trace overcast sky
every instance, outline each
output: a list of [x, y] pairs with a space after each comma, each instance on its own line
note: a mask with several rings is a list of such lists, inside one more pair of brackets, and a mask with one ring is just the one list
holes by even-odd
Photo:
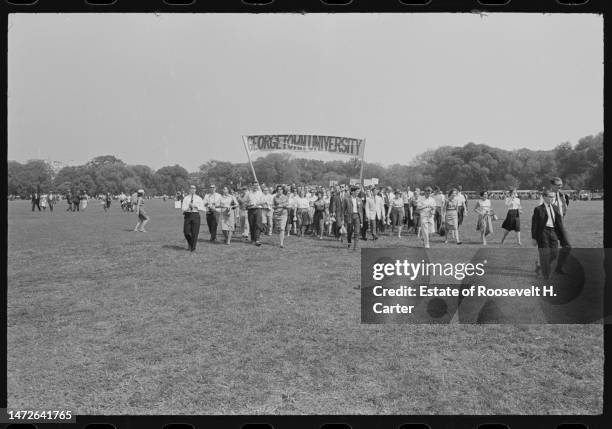
[[207, 160], [247, 161], [241, 135], [301, 133], [366, 138], [366, 161], [387, 164], [409, 161], [423, 151], [443, 145], [462, 145], [471, 141], [508, 149], [522, 148], [551, 149], [565, 140], [575, 144], [580, 137], [603, 131], [603, 17], [584, 14], [328, 14], [96, 14], [14, 14], [9, 17], [8, 60], [8, 159], [22, 162], [37, 157], [79, 165], [98, 155], [113, 154], [130, 164], [145, 164], [154, 168], [177, 163], [192, 171]]

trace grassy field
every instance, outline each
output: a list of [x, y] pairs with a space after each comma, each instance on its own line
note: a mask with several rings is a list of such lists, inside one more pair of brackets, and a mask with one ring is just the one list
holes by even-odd
[[[182, 233], [182, 217], [171, 201], [151, 200], [145, 206], [152, 219], [145, 234], [132, 232], [137, 216], [122, 212], [115, 202], [108, 214], [96, 203], [79, 213], [66, 212], [64, 202], [52, 213], [31, 212], [29, 203], [17, 201], [8, 203], [8, 406], [13, 408], [70, 409], [77, 414], [572, 414], [599, 414], [602, 410], [603, 368], [603, 330], [601, 325], [360, 325], [360, 293], [352, 287], [360, 282], [360, 253], [349, 251], [333, 240], [289, 237], [280, 250], [277, 236], [265, 237], [261, 248], [237, 241], [230, 246], [209, 243], [204, 221], [197, 253], [188, 253]], [[602, 247], [603, 203], [573, 202], [565, 221], [574, 247]], [[360, 242], [361, 246], [418, 246], [414, 234], [402, 239], [384, 237], [377, 241]], [[462, 227], [464, 247], [479, 247], [473, 212]], [[525, 202], [523, 246], [531, 246], [529, 216], [535, 203]], [[488, 245], [499, 246], [501, 222], [495, 222], [496, 230]], [[498, 213], [504, 212], [499, 201], [492, 202]], [[438, 236], [431, 247], [444, 246]], [[507, 246], [517, 246], [511, 234]]]

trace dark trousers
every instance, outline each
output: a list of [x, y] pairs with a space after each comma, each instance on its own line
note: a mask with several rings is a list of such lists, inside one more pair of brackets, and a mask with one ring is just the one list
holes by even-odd
[[[361, 227], [361, 235], [363, 240], [367, 240], [367, 236], [366, 238], [368, 228], [369, 226], [369, 222], [363, 222], [362, 226]], [[365, 213], [365, 209], [362, 214], [362, 219], [366, 219]]]
[[408, 226], [409, 224], [410, 226], [411, 222], [410, 204], [404, 204], [404, 215], [403, 224]]
[[358, 238], [358, 234], [360, 230], [360, 219], [358, 213], [352, 213], [350, 216], [350, 220], [346, 226], [347, 232], [347, 240], [350, 245], [353, 237], [357, 242]]
[[458, 226], [462, 225], [464, 217], [464, 213], [465, 209], [463, 205], [462, 205], [457, 208], [458, 221]]
[[187, 240], [190, 250], [195, 250], [199, 233], [200, 225], [200, 214], [197, 212], [188, 212], [184, 214], [184, 235]]
[[217, 231], [218, 223], [218, 219], [219, 217], [217, 212], [216, 211], [214, 212], [208, 212], [206, 215], [206, 219], [210, 235], [210, 240], [212, 241], [216, 240]]
[[341, 236], [341, 229], [342, 223], [341, 219], [337, 219], [336, 222], [333, 223], [332, 227], [332, 231], [336, 239], [340, 238]]
[[369, 225], [369, 229], [371, 233], [373, 239], [376, 239], [377, 237], [376, 224], [377, 223], [375, 219], [369, 219], [368, 222], [365, 222]]
[[73, 204], [73, 210], [71, 211], [80, 211], [80, 201], [79, 202], [75, 202], [71, 203]]
[[439, 233], [442, 221], [442, 216], [441, 212], [442, 208], [440, 207], [436, 207], [435, 210], [434, 219], [435, 223], [436, 231], [437, 232]]
[[36, 206], [37, 207], [39, 212], [40, 210], [41, 212], [41, 208], [38, 200], [34, 200], [36, 201], [32, 201], [32, 211], [35, 211]]
[[563, 243], [561, 250], [559, 252], [559, 241], [556, 232], [554, 228], [547, 227], [542, 231], [542, 236], [537, 239], [540, 263], [542, 274], [545, 279], [549, 278], [551, 269], [551, 265], [554, 260], [557, 259], [557, 263], [556, 270], [562, 270], [571, 250], [569, 243]]
[[255, 242], [259, 241], [260, 234], [263, 228], [262, 221], [262, 208], [255, 208], [253, 209], [248, 209], [248, 219], [251, 237], [251, 241]]

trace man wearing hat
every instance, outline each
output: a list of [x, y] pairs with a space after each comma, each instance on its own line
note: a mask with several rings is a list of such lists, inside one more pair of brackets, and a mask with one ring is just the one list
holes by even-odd
[[201, 221], [199, 212], [205, 210], [204, 203], [201, 197], [196, 194], [196, 186], [191, 184], [189, 194], [182, 199], [182, 209], [184, 216], [184, 235], [188, 243], [188, 249], [193, 253], [196, 249], [197, 242], [200, 226]]
[[[554, 177], [550, 179], [550, 189], [545, 189], [540, 198], [540, 206], [548, 204], [555, 207], [558, 211], [562, 218], [566, 216], [569, 204], [569, 197], [560, 191], [563, 185], [562, 179], [558, 177]], [[566, 256], [571, 248], [567, 235], [564, 233], [558, 240], [562, 247], [561, 258], [560, 270], [562, 273], [562, 269]], [[536, 272], [539, 273], [544, 271], [541, 263], [541, 257], [540, 260], [536, 260]]]
[[213, 183], [209, 187], [209, 192], [205, 195], [204, 200], [204, 206], [206, 210], [206, 216], [207, 224], [209, 229], [210, 237], [210, 241], [212, 242], [216, 241], [217, 229], [221, 214], [221, 195], [216, 192], [216, 187]]

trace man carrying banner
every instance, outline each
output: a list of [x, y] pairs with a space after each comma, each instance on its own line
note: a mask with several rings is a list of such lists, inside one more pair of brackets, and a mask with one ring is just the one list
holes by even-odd
[[263, 229], [262, 220], [262, 208], [264, 203], [265, 203], [263, 194], [258, 183], [254, 182], [251, 188], [251, 191], [246, 194], [246, 203], [248, 214], [249, 229], [251, 234], [251, 241], [257, 246], [261, 246], [261, 242], [259, 240], [260, 234]]

